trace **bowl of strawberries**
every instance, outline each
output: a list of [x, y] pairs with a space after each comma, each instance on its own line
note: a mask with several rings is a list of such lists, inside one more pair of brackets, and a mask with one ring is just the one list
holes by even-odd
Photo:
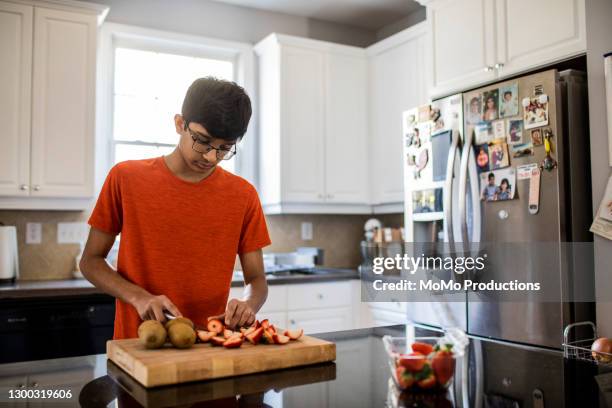
[[392, 377], [398, 388], [402, 390], [429, 391], [437, 391], [446, 390], [452, 382], [455, 373], [456, 359], [462, 355], [462, 350], [446, 337], [418, 337], [414, 338], [383, 336], [383, 343], [387, 354]]

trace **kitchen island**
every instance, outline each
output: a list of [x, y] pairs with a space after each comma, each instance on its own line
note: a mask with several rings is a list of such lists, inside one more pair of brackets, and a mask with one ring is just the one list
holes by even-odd
[[[110, 406], [127, 407], [222, 406], [318, 407], [380, 407], [384, 406], [453, 407], [479, 406], [512, 407], [607, 407], [604, 395], [597, 384], [610, 383], [610, 376], [594, 365], [565, 360], [561, 351], [530, 348], [525, 346], [502, 344], [494, 341], [471, 338], [467, 356], [468, 368], [464, 371], [458, 362], [457, 373], [467, 372], [470, 380], [465, 383], [461, 375], [457, 375], [451, 388], [444, 394], [402, 394], [394, 387], [382, 341], [382, 335], [405, 336], [440, 336], [438, 332], [419, 327], [401, 326], [352, 330], [316, 335], [336, 343], [337, 357], [336, 362], [243, 376], [148, 389], [144, 388], [106, 358], [106, 354], [0, 365], [1, 403], [8, 402], [8, 390], [69, 390], [71, 397], [64, 400], [65, 406], [102, 407]], [[483, 405], [477, 405], [475, 396], [479, 398]]]

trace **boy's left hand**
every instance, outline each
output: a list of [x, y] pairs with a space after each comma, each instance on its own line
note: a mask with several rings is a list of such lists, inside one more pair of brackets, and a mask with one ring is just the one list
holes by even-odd
[[218, 316], [210, 317], [212, 318], [216, 318], [223, 321], [226, 326], [232, 328], [238, 328], [252, 325], [255, 320], [255, 313], [246, 301], [235, 299], [231, 299], [227, 305], [225, 313]]

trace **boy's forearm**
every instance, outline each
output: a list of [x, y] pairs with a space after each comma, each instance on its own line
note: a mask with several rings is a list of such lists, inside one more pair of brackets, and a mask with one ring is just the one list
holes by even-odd
[[150, 295], [147, 291], [140, 287], [130, 282], [124, 278], [109, 265], [103, 257], [90, 257], [88, 258], [83, 258], [80, 265], [81, 270], [84, 276], [95, 286], [104, 292], [125, 302], [133, 305], [136, 299], [145, 295]]
[[264, 275], [259, 275], [246, 282], [243, 300], [246, 301], [253, 311], [256, 312], [261, 308], [267, 299], [268, 289], [267, 281]]

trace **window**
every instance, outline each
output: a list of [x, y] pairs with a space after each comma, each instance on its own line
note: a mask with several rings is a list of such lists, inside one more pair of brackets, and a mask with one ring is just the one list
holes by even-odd
[[[256, 105], [253, 92], [254, 68], [252, 45], [185, 34], [162, 31], [107, 22], [102, 26], [101, 47], [99, 62], [99, 82], [102, 91], [98, 95], [98, 130], [101, 142], [96, 146], [97, 185], [101, 186], [107, 172], [115, 163], [126, 160], [154, 157], [168, 154], [174, 150], [179, 137], [174, 127], [174, 115], [180, 112], [184, 96], [190, 84], [197, 78], [211, 76], [234, 81], [243, 86], [251, 97], [252, 103]], [[238, 154], [231, 160], [220, 162], [223, 167], [242, 176], [255, 183], [256, 165], [255, 161], [256, 147], [253, 120], [246, 134], [238, 146]]]
[[[180, 112], [185, 93], [189, 86], [195, 79], [208, 76], [234, 81], [234, 64], [230, 61], [164, 53], [135, 49], [116, 47], [114, 58], [113, 129], [114, 163], [126, 160], [146, 158], [169, 154], [174, 148], [178, 137], [174, 127], [174, 115]], [[220, 163], [228, 170], [234, 171], [234, 159]]]

